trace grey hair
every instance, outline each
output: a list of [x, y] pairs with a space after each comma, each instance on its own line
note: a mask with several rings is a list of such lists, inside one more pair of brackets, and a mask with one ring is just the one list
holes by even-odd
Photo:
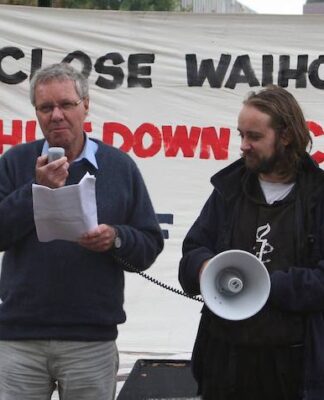
[[88, 80], [83, 74], [74, 69], [70, 64], [62, 62], [64, 63], [53, 64], [49, 66], [42, 69], [37, 70], [34, 74], [30, 82], [30, 99], [33, 106], [35, 106], [35, 90], [37, 85], [49, 82], [55, 80], [62, 81], [69, 80], [74, 82], [76, 91], [81, 99], [88, 97], [89, 93], [89, 89]]

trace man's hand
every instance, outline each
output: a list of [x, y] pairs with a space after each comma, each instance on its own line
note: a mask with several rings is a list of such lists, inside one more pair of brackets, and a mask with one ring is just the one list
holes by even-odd
[[58, 188], [64, 186], [68, 176], [68, 172], [69, 164], [66, 157], [63, 157], [57, 160], [47, 163], [48, 159], [47, 155], [37, 157], [36, 167], [35, 169], [36, 183], [40, 185], [46, 186], [50, 188]]
[[201, 276], [208, 263], [210, 260], [211, 259], [206, 259], [208, 260], [204, 261], [200, 269], [199, 274], [199, 281], [201, 278]]
[[78, 243], [82, 246], [90, 250], [98, 252], [103, 252], [108, 250], [112, 248], [114, 244], [114, 240], [116, 236], [116, 232], [113, 227], [105, 224], [102, 224], [93, 230], [83, 235], [80, 239]]

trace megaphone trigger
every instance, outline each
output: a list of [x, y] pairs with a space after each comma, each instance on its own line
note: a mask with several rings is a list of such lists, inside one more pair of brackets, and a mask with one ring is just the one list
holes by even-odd
[[263, 307], [267, 300], [270, 293], [270, 278], [267, 270], [263, 263], [254, 255], [245, 251], [239, 250], [228, 250], [217, 255], [208, 262], [201, 275], [200, 282], [201, 293], [205, 303], [210, 310], [215, 314], [223, 318], [230, 320], [242, 320], [250, 317], [254, 315]]

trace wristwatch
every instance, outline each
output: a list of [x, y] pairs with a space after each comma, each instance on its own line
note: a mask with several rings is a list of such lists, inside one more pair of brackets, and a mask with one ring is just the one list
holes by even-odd
[[115, 231], [114, 246], [115, 249], [119, 249], [122, 245], [122, 241], [119, 235], [118, 229], [116, 228], [114, 228]]

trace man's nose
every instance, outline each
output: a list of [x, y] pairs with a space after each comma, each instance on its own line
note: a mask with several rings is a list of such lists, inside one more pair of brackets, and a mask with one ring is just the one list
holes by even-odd
[[241, 143], [240, 148], [242, 152], [247, 151], [251, 149], [251, 145], [250, 141], [246, 138], [243, 137], [241, 140]]
[[62, 120], [64, 117], [64, 115], [62, 111], [59, 106], [55, 105], [54, 107], [53, 105], [53, 110], [51, 115], [51, 119], [56, 120]]

